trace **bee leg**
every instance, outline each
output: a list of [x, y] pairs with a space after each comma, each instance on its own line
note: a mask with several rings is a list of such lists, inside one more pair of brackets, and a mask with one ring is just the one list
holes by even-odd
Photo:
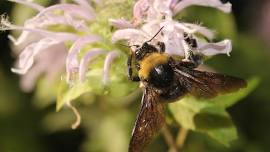
[[200, 65], [198, 63], [188, 60], [183, 59], [182, 61], [177, 61], [171, 58], [170, 63], [171, 66], [174, 67], [185, 67], [190, 69], [194, 69], [198, 67]]
[[191, 53], [189, 57], [189, 60], [195, 64], [196, 66], [197, 67], [202, 64], [203, 64], [203, 54], [199, 53], [194, 54], [191, 50]]
[[184, 32], [183, 36], [184, 40], [187, 44], [187, 45], [193, 49], [197, 48], [198, 47], [197, 40], [195, 38], [194, 39], [192, 35], [185, 32]]
[[157, 44], [159, 48], [159, 52], [162, 53], [166, 52], [165, 51], [165, 43], [164, 42], [160, 42], [160, 40]]
[[190, 51], [188, 58], [189, 61], [191, 62], [197, 67], [201, 64], [203, 63], [203, 55], [200, 53], [196, 53], [196, 54], [192, 51]]
[[140, 82], [140, 78], [137, 76], [133, 76], [132, 73], [133, 75], [132, 62], [133, 54], [131, 53], [128, 58], [127, 62], [128, 70], [128, 76], [129, 80], [138, 82], [139, 80]]
[[183, 36], [184, 38], [184, 40], [182, 41], [184, 48], [185, 55], [185, 59], [182, 61], [188, 62], [192, 62], [193, 64], [193, 66], [191, 66], [191, 63], [187, 63], [190, 64], [188, 65], [195, 68], [199, 66], [199, 65], [203, 63], [203, 55], [201, 53], [197, 52], [197, 49], [198, 45], [196, 39], [192, 37], [193, 36], [185, 32]]

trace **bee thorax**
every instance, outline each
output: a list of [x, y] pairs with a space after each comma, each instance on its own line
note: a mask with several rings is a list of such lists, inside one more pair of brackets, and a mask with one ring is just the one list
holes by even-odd
[[174, 72], [171, 66], [167, 63], [163, 64], [161, 64], [156, 66], [150, 71], [148, 81], [151, 84], [155, 87], [158, 88], [162, 88], [170, 86], [173, 81], [174, 77]]

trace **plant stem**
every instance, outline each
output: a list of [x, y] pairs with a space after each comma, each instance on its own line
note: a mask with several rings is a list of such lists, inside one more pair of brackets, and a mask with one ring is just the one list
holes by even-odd
[[169, 129], [167, 125], [163, 125], [165, 126], [162, 128], [162, 133], [166, 142], [169, 147], [169, 152], [177, 152], [177, 147], [174, 141], [173, 135], [172, 134]]
[[182, 127], [182, 129], [181, 127], [176, 138], [176, 146], [178, 150], [181, 150], [183, 147], [185, 143], [186, 138], [188, 134], [188, 132], [189, 130]]

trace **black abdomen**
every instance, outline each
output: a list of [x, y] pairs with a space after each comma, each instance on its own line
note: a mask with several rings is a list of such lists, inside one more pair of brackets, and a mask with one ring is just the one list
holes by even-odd
[[150, 72], [149, 79], [148, 78], [149, 83], [153, 85], [154, 87], [159, 88], [164, 88], [170, 86], [173, 81], [174, 76], [174, 72], [171, 66], [167, 63], [163, 64], [161, 64], [154, 67]]

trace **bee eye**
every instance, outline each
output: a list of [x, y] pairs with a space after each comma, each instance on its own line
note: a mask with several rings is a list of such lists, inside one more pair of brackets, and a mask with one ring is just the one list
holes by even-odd
[[142, 55], [141, 49], [137, 49], [135, 52], [135, 57], [136, 59], [140, 59]]
[[149, 44], [145, 42], [144, 44], [143, 42], [142, 48], [146, 49], [147, 48], [149, 47]]
[[135, 56], [137, 56], [141, 53], [139, 53], [139, 49], [135, 51]]

